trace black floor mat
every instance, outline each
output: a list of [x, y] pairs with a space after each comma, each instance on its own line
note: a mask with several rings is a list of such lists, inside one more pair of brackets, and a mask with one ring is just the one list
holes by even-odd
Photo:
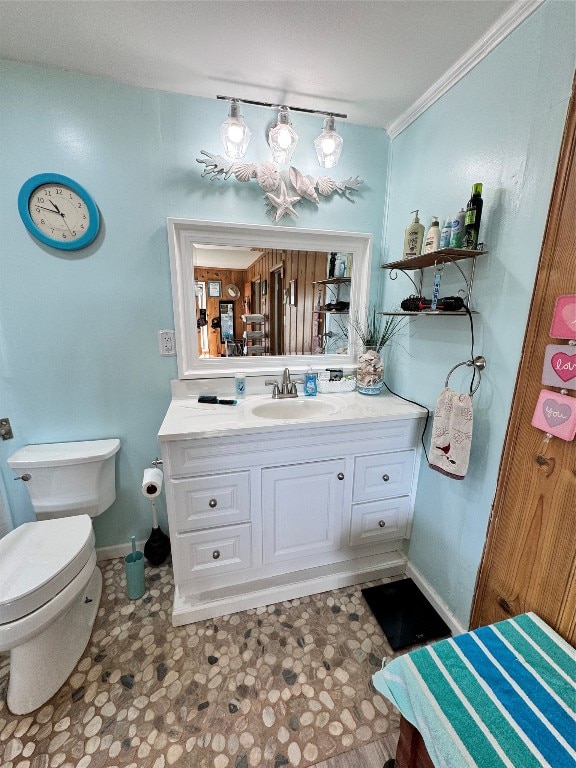
[[411, 579], [404, 579], [364, 589], [362, 593], [380, 626], [384, 632], [392, 649], [396, 651], [418, 643], [449, 636], [452, 632], [436, 611]]

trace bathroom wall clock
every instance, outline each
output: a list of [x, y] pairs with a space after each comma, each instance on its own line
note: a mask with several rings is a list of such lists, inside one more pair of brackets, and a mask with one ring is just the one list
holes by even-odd
[[92, 243], [98, 233], [100, 226], [99, 211], [93, 198], [80, 184], [66, 176], [54, 173], [45, 173], [33, 176], [23, 184], [18, 197], [18, 209], [24, 225], [35, 238], [46, 245], [63, 250], [78, 250]]

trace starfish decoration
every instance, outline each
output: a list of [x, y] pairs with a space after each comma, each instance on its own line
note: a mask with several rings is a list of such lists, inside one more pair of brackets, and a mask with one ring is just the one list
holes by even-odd
[[266, 197], [270, 206], [276, 209], [275, 219], [276, 223], [283, 216], [288, 213], [294, 217], [298, 217], [298, 213], [294, 210], [293, 205], [300, 200], [300, 196], [289, 197], [286, 187], [285, 182], [281, 179], [280, 189], [280, 193], [276, 195], [272, 193], [267, 193], [265, 197]]

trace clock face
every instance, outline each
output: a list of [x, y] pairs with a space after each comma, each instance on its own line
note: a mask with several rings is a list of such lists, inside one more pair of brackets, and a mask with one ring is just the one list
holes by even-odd
[[71, 243], [84, 237], [90, 226], [90, 213], [87, 205], [81, 197], [71, 188], [63, 184], [48, 183], [37, 187], [30, 196], [28, 204], [28, 210], [31, 219], [41, 233], [52, 240]]
[[42, 243], [61, 250], [78, 250], [92, 243], [98, 234], [100, 226], [100, 216], [97, 206], [90, 194], [74, 180], [61, 174], [47, 173], [33, 176], [23, 184], [18, 197], [18, 209], [23, 222], [31, 234]]

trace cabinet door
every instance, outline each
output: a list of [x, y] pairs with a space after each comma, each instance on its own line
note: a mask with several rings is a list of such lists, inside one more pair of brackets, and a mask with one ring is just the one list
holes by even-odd
[[268, 564], [284, 560], [302, 559], [340, 549], [343, 501], [345, 460], [341, 459], [262, 469], [263, 552], [264, 562]]

